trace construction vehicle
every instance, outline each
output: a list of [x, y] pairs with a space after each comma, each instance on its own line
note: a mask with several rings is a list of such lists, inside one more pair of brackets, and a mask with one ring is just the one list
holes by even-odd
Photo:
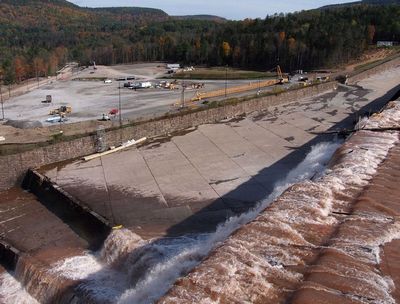
[[119, 110], [114, 108], [115, 109], [113, 109], [109, 111], [109, 115], [115, 117], [119, 112]]
[[289, 78], [288, 75], [282, 73], [282, 71], [279, 65], [278, 64], [276, 68], [277, 72], [278, 84], [283, 84], [289, 82]]
[[46, 95], [46, 99], [41, 101], [43, 103], [51, 103], [52, 101], [52, 95]]
[[205, 84], [203, 83], [192, 83], [191, 86], [192, 89], [199, 89], [204, 88]]
[[46, 119], [46, 122], [51, 123], [60, 123], [64, 122], [68, 120], [68, 118], [63, 115], [59, 114], [61, 115], [55, 115]]
[[49, 113], [49, 115], [59, 115], [63, 116], [72, 112], [72, 107], [70, 106], [60, 106], [59, 108], [51, 110]]
[[171, 90], [179, 89], [178, 86], [178, 82], [179, 81], [175, 80], [171, 82], [168, 87], [165, 87]]
[[102, 116], [102, 118], [98, 120], [101, 121], [107, 121], [111, 120], [110, 116], [106, 114], [103, 113]]

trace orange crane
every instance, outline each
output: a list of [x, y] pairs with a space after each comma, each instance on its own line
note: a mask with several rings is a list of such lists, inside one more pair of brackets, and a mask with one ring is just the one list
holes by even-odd
[[288, 80], [286, 77], [286, 81], [285, 81], [285, 77], [284, 79], [282, 71], [279, 64], [278, 66], [277, 64], [276, 71], [277, 69], [277, 77], [279, 81], [280, 84], [284, 84], [282, 83], [287, 82], [288, 82]]

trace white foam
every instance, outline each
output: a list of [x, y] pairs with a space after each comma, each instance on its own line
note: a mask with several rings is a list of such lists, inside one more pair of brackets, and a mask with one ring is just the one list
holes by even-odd
[[33, 298], [29, 294], [24, 288], [11, 274], [7, 272], [0, 273], [0, 302], [6, 304], [10, 303], [27, 304], [40, 304]]
[[85, 255], [71, 257], [54, 264], [50, 272], [57, 273], [62, 276], [69, 279], [74, 280], [82, 280], [87, 278], [91, 275], [95, 273], [100, 271], [103, 267], [103, 266], [94, 255], [90, 253], [86, 253]]

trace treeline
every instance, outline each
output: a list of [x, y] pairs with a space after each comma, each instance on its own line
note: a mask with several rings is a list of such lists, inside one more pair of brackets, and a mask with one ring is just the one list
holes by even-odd
[[[223, 65], [264, 70], [272, 68], [278, 63], [286, 70], [305, 69], [335, 65], [346, 62], [358, 56], [371, 45], [375, 44], [377, 40], [400, 40], [400, 6], [380, 6], [359, 5], [334, 9], [313, 10], [290, 14], [269, 16], [263, 20], [257, 19], [253, 20], [233, 21], [219, 24], [199, 21], [176, 21], [172, 20], [153, 24], [136, 33], [129, 48], [125, 50], [126, 54], [118, 54], [118, 50], [114, 50], [114, 54], [123, 61], [129, 56], [134, 60], [166, 60], [177, 61], [189, 64]], [[108, 64], [113, 63], [112, 56], [106, 56], [102, 59]]]
[[216, 66], [227, 65], [235, 67], [269, 70], [278, 63], [287, 71], [337, 65], [356, 57], [378, 40], [400, 40], [400, 5], [361, 5], [305, 11], [291, 14], [269, 16], [264, 19], [220, 22], [192, 19], [175, 19], [158, 10], [139, 10], [131, 8], [89, 9], [68, 5], [63, 5], [61, 0], [55, 2], [45, 1], [39, 5], [37, 0], [19, 0], [23, 5], [0, 3], [0, 72], [5, 82], [20, 81], [28, 77], [51, 75], [68, 60], [74, 60], [86, 65], [94, 61], [98, 64], [113, 64], [163, 60], [180, 62], [184, 64], [198, 64]]

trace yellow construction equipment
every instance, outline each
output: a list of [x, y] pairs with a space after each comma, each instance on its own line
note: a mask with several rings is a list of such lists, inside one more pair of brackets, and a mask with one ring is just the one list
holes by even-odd
[[203, 92], [197, 91], [195, 96], [190, 100], [192, 101], [199, 101], [203, 99], [217, 97], [227, 95], [249, 91], [258, 89], [262, 87], [271, 86], [276, 84], [281, 83], [281, 81], [277, 79], [269, 79], [271, 80], [257, 81], [253, 82], [243, 85], [227, 88], [226, 90], [224, 89], [214, 90], [216, 91]]
[[58, 114], [63, 115], [68, 114], [72, 112], [72, 107], [70, 106], [60, 106], [59, 108], [51, 110], [49, 113], [49, 115], [54, 115]]
[[279, 81], [279, 84], [283, 84], [288, 82], [289, 81], [288, 76], [283, 74], [281, 69], [279, 65], [278, 64], [276, 69], [277, 71], [277, 77]]

